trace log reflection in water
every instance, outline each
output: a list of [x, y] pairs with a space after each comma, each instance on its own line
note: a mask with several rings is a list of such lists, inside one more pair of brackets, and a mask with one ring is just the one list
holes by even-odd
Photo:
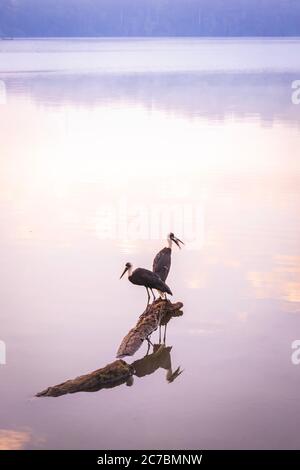
[[[145, 357], [129, 364], [120, 358], [102, 368], [90, 373], [48, 388], [36, 395], [38, 397], [56, 397], [70, 393], [85, 392], [95, 392], [105, 388], [113, 388], [126, 383], [127, 387], [133, 385], [133, 377], [134, 375], [140, 378], [150, 375], [160, 368], [167, 370], [166, 379], [171, 384], [183, 371], [178, 367], [173, 373], [171, 361], [171, 354], [172, 346], [167, 346], [161, 343], [152, 345], [153, 349], [152, 353], [148, 355], [149, 347]], [[138, 349], [142, 343], [154, 330], [150, 331], [149, 324], [156, 325], [156, 329], [160, 323], [166, 326], [173, 316], [180, 316], [184, 313], [180, 310], [183, 305], [181, 302], [174, 304], [164, 300], [157, 300], [147, 307], [146, 311], [141, 315], [137, 324], [122, 341], [119, 351], [123, 347], [128, 356], [134, 354], [133, 350], [138, 343]], [[132, 341], [137, 334], [140, 341]], [[159, 319], [154, 323], [154, 315]]]
[[113, 388], [125, 383], [130, 387], [133, 383], [132, 377], [134, 369], [131, 365], [122, 360], [117, 360], [102, 368], [90, 373], [48, 388], [36, 395], [37, 397], [48, 396], [55, 397], [71, 393], [75, 393], [83, 391], [88, 392], [93, 392], [98, 391], [104, 388]]

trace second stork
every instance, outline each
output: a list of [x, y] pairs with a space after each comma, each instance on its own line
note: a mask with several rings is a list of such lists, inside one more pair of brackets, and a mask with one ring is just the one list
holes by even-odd
[[180, 249], [180, 243], [185, 244], [181, 240], [175, 237], [174, 233], [170, 232], [167, 238], [168, 242], [168, 247], [165, 247], [157, 253], [153, 262], [153, 272], [159, 275], [160, 279], [165, 282], [168, 276], [170, 270], [171, 264], [171, 259], [172, 247], [173, 241]]

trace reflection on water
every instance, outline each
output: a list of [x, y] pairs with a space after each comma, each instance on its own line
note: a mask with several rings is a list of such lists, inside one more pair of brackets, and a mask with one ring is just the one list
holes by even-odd
[[20, 431], [0, 429], [0, 450], [19, 450], [23, 449], [27, 445], [31, 438], [30, 432], [26, 431]]
[[166, 370], [166, 379], [170, 384], [183, 372], [179, 367], [173, 372], [171, 361], [171, 353], [172, 347], [160, 344], [153, 344], [153, 352], [150, 354], [147, 353], [142, 359], [135, 361], [131, 364], [119, 359], [101, 369], [55, 386], [49, 388], [37, 394], [38, 397], [46, 396], [57, 397], [68, 393], [89, 392], [97, 392], [103, 389], [110, 389], [125, 384], [131, 387], [134, 383], [134, 375], [140, 378], [152, 374], [161, 368]]
[[[248, 70], [237, 55], [234, 70], [179, 70], [150, 72], [105, 74], [88, 72], [13, 74], [0, 74], [6, 88], [6, 101], [0, 105], [0, 184], [1, 324], [0, 339], [7, 344], [7, 365], [0, 367], [1, 429], [10, 430], [32, 429], [34, 435], [43, 436], [43, 448], [298, 448], [300, 368], [291, 364], [292, 344], [300, 332], [299, 223], [300, 184], [299, 131], [300, 107], [291, 103], [291, 81], [300, 78], [300, 67], [291, 60], [291, 66]], [[172, 266], [168, 281], [176, 299], [184, 303], [185, 315], [168, 326], [168, 342], [173, 345], [171, 362], [167, 361], [149, 376], [144, 371], [155, 369], [157, 362], [145, 358], [145, 369], [138, 366], [148, 349], [144, 344], [134, 357], [142, 380], [136, 380], [133, 387], [121, 386], [91, 394], [66, 395], [57, 400], [29, 400], [39, 390], [111, 363], [116, 351], [116, 341], [134, 324], [145, 303], [145, 291], [118, 280], [120, 268], [130, 259], [137, 266], [149, 267], [170, 229], [186, 241], [185, 251], [173, 253]], [[153, 210], [158, 206], [175, 204], [182, 209], [182, 227], [161, 227], [153, 236], [151, 232]], [[180, 374], [179, 363], [185, 373], [170, 386], [164, 378]], [[124, 213], [118, 210], [125, 202], [128, 208], [124, 226]], [[158, 360], [157, 351], [150, 350], [148, 356]], [[26, 448], [39, 447], [32, 441], [27, 441]], [[68, 53], [62, 53], [61, 62], [68, 61]], [[183, 208], [193, 209], [185, 219]], [[141, 208], [145, 219], [136, 216]], [[155, 46], [150, 59], [155, 62]], [[260, 54], [259, 40], [255, 50]]]
[[160, 368], [166, 370], [166, 379], [170, 384], [183, 372], [179, 365], [174, 372], [172, 367], [171, 354], [172, 347], [159, 344], [153, 344], [153, 351], [150, 355], [146, 355], [145, 357], [134, 362], [133, 365], [135, 372], [136, 377], [143, 377], [147, 375], [151, 375]]
[[189, 118], [207, 118], [219, 121], [234, 118], [241, 120], [258, 119], [270, 125], [275, 122], [289, 122], [299, 126], [299, 108], [292, 103], [292, 83], [300, 77], [296, 72], [273, 73], [237, 72], [213, 73], [208, 71], [204, 73], [196, 72], [173, 73], [113, 74], [84, 74], [79, 76], [75, 74], [34, 74], [23, 75], [21, 79], [17, 76], [6, 76], [5, 81], [8, 95], [12, 99], [16, 96], [50, 108], [70, 106], [96, 108], [100, 106], [113, 106], [118, 109], [127, 106], [142, 106], [150, 112], [162, 110], [166, 112]]
[[[146, 355], [142, 358], [130, 364], [120, 359], [116, 360], [102, 368], [92, 372], [64, 382], [54, 386], [49, 387], [41, 392], [37, 393], [36, 397], [57, 397], [70, 393], [72, 394], [80, 392], [95, 392], [104, 389], [114, 388], [126, 383], [127, 386], [132, 386], [134, 382], [132, 377], [136, 376], [140, 378], [152, 374], [160, 368], [166, 369], [167, 373], [166, 378], [168, 383], [172, 383], [182, 372], [179, 367], [174, 371], [172, 370], [171, 357], [171, 347], [165, 346], [166, 338], [166, 328], [171, 319], [182, 315], [182, 303], [172, 304], [169, 300], [157, 300], [147, 305], [146, 309], [140, 317], [136, 325], [123, 340], [117, 352], [117, 357], [133, 356], [141, 346], [144, 341], [148, 341], [148, 347]], [[162, 344], [160, 335], [158, 344], [152, 344], [150, 338], [152, 333], [162, 326], [165, 326], [164, 343]], [[153, 352], [149, 355], [150, 345], [152, 346]], [[153, 323], [153, 316], [155, 319]]]

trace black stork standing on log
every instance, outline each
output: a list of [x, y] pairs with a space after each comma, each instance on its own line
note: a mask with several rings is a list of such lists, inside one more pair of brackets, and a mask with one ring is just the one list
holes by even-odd
[[153, 262], [153, 272], [157, 274], [164, 283], [168, 276], [170, 270], [171, 264], [171, 260], [172, 246], [173, 242], [181, 249], [180, 243], [184, 245], [184, 243], [179, 239], [171, 232], [167, 237], [168, 243], [168, 247], [164, 247], [162, 250], [157, 253]]
[[159, 275], [149, 270], [142, 268], [137, 268], [133, 270], [133, 267], [131, 263], [126, 263], [125, 268], [120, 278], [121, 279], [128, 270], [128, 278], [130, 282], [136, 285], [143, 286], [147, 289], [148, 300], [147, 305], [150, 301], [149, 288], [151, 291], [155, 301], [155, 297], [152, 289], [155, 289], [162, 293], [168, 293], [169, 295], [173, 295], [170, 289], [160, 277]]

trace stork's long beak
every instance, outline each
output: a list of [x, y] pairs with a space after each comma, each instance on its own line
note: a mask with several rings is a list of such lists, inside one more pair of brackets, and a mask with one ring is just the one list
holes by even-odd
[[127, 268], [126, 266], [121, 276], [120, 275], [120, 280], [128, 270], [128, 266]]
[[181, 247], [179, 243], [182, 243], [180, 244], [184, 245], [184, 242], [183, 242], [179, 239], [177, 237], [173, 237], [172, 239], [176, 244], [179, 248], [180, 250], [181, 248]]

